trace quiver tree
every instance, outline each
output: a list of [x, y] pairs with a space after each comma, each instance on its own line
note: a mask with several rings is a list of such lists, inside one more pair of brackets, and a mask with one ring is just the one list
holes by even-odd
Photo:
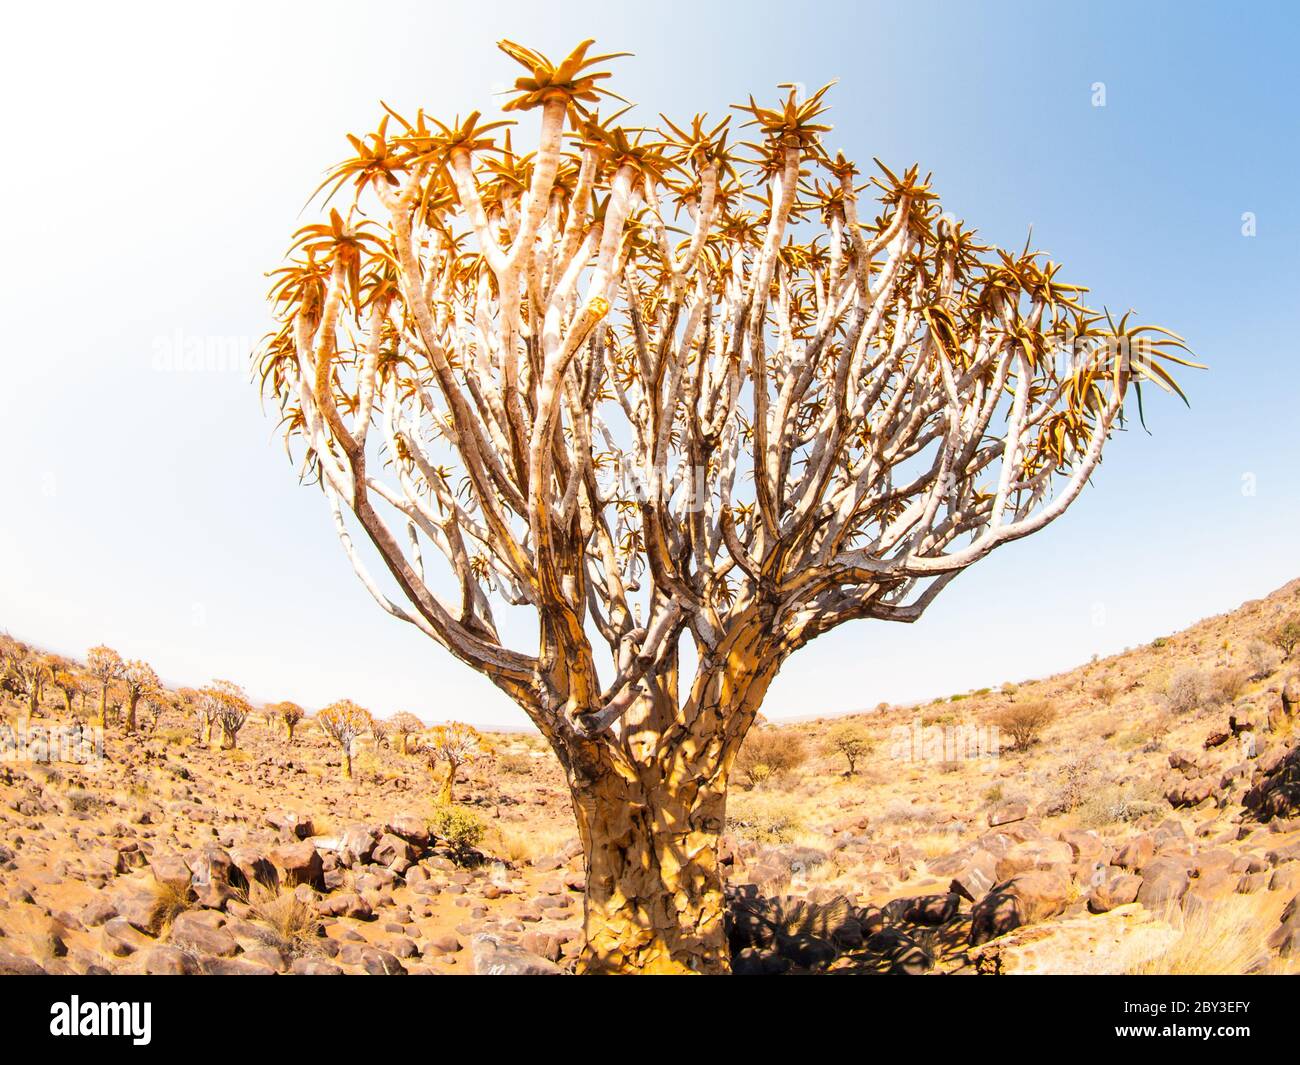
[[345, 779], [352, 779], [353, 773], [352, 761], [354, 744], [357, 738], [371, 730], [373, 726], [373, 719], [369, 712], [349, 700], [340, 700], [319, 711], [316, 717], [317, 723], [326, 734], [342, 750]]
[[189, 687], [183, 687], [176, 690], [173, 694], [174, 704], [183, 717], [193, 713], [199, 729], [200, 740], [203, 741], [203, 734], [206, 718], [206, 713], [200, 691]]
[[425, 727], [418, 717], [409, 712], [399, 712], [391, 717], [388, 722], [391, 732], [397, 739], [399, 753], [405, 756], [408, 752], [410, 737], [423, 731]]
[[[714, 844], [723, 825], [727, 771], [780, 665], [813, 638], [855, 618], [914, 622], [956, 575], [997, 548], [1045, 527], [1078, 497], [1141, 382], [1176, 388], [1165, 366], [1182, 346], [1174, 335], [1094, 312], [1039, 252], [992, 250], [941, 209], [916, 168], [860, 182], [856, 166], [824, 149], [826, 93], [740, 108], [754, 142], [735, 149], [726, 119], [627, 129], [596, 114], [606, 76], [584, 43], [561, 63], [504, 41], [500, 47], [526, 68], [504, 110], [538, 116], [536, 151], [520, 152], [498, 122], [405, 117], [390, 109], [321, 186], [354, 199], [299, 230], [270, 294], [280, 323], [258, 356], [264, 393], [275, 398], [306, 475], [322, 488], [344, 551], [378, 604], [487, 676], [521, 706], [554, 747], [567, 776], [587, 863], [584, 971], [725, 969], [722, 884]], [[536, 642], [505, 639], [498, 617], [526, 610], [535, 621]], [[359, 527], [388, 574], [381, 582], [352, 538]]]
[[107, 729], [110, 687], [124, 676], [126, 665], [116, 651], [106, 646], [100, 645], [89, 649], [87, 654], [86, 669], [89, 675], [93, 677], [99, 688], [99, 724], [102, 729]]
[[149, 713], [146, 731], [152, 733], [156, 731], [163, 715], [168, 709], [176, 707], [177, 701], [173, 695], [160, 687], [153, 687], [142, 694], [140, 702]]
[[220, 744], [222, 750], [236, 749], [238, 734], [252, 711], [251, 704], [241, 690], [232, 687], [221, 692], [216, 705], [214, 719], [220, 730], [221, 739]]
[[137, 705], [142, 697], [158, 689], [161, 683], [154, 669], [143, 661], [133, 660], [125, 662], [122, 673], [122, 686], [125, 697], [125, 728], [127, 732], [134, 732], [136, 728]]
[[487, 745], [481, 734], [470, 725], [460, 722], [453, 722], [431, 728], [423, 748], [430, 768], [437, 775], [439, 766], [443, 769], [438, 801], [444, 805], [453, 805], [456, 774], [460, 766], [472, 761], [487, 751]]
[[51, 683], [57, 688], [63, 697], [65, 710], [70, 716], [74, 710], [74, 699], [79, 692], [79, 680], [75, 673], [67, 670], [57, 670], [51, 679]]
[[282, 701], [268, 708], [283, 725], [287, 744], [292, 744], [294, 736], [294, 731], [297, 725], [302, 719], [305, 711], [297, 704], [289, 701]]
[[27, 701], [27, 712], [29, 717], [39, 714], [41, 700], [45, 684], [52, 678], [51, 660], [47, 656], [34, 652], [12, 657], [8, 663], [17, 693]]
[[226, 680], [214, 680], [212, 684], [201, 689], [195, 694], [194, 705], [200, 727], [201, 741], [205, 746], [212, 746], [212, 728], [218, 727], [220, 735], [220, 745], [222, 749], [233, 749], [237, 744], [237, 736], [251, 710], [251, 706], [242, 688], [233, 682]]

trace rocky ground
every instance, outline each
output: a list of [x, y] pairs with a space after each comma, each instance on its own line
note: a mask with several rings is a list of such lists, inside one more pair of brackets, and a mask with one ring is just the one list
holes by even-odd
[[[721, 857], [728, 877], [734, 969], [751, 973], [1287, 972], [1300, 949], [1300, 663], [1277, 650], [1272, 634], [1300, 609], [1300, 581], [1165, 639], [1057, 676], [909, 707], [883, 707], [852, 720], [867, 746], [851, 776], [835, 744], [843, 718], [761, 728], [803, 755], [776, 769], [747, 759], [736, 772]], [[453, 844], [428, 768], [419, 757], [369, 741], [347, 782], [337, 749], [305, 721], [290, 746], [275, 722], [249, 721], [234, 751], [205, 747], [189, 720], [166, 718], [132, 735], [111, 727], [102, 763], [0, 761], [0, 970], [12, 972], [399, 974], [567, 971], [577, 953], [581, 918], [581, 858], [558, 765], [535, 736], [502, 733], [458, 781], [457, 808], [483, 830], [477, 842]], [[970, 750], [1014, 709], [1048, 708], [1024, 749]], [[36, 724], [68, 724], [75, 718], [50, 694]], [[2, 704], [10, 723], [24, 714], [17, 700]]]

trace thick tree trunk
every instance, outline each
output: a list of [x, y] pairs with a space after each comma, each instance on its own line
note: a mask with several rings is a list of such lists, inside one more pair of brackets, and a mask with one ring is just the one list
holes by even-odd
[[[675, 656], [646, 678], [643, 694], [624, 714], [616, 731], [606, 729], [587, 739], [565, 731], [546, 734], [566, 770], [586, 865], [584, 928], [586, 942], [578, 966], [582, 973], [727, 973], [731, 966], [725, 931], [725, 896], [717, 843], [725, 825], [727, 777], [737, 751], [783, 658], [782, 648], [770, 640], [768, 608], [756, 608], [734, 627], [695, 672], [688, 697], [680, 698]], [[554, 687], [563, 695], [562, 675]]]
[[130, 695], [128, 698], [125, 719], [125, 731], [132, 732], [136, 731], [136, 724], [138, 695]]
[[574, 806], [582, 839], [587, 871], [584, 923], [586, 944], [579, 968], [586, 973], [724, 973], [730, 970], [724, 927], [725, 901], [716, 845], [725, 820], [725, 790], [719, 786], [700, 788], [692, 781], [648, 783], [610, 775], [574, 794]]

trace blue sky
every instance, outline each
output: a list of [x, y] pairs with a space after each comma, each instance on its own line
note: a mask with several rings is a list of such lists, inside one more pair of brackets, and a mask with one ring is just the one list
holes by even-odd
[[[1300, 482], [1295, 411], [1300, 394], [1300, 207], [1297, 203], [1300, 15], [1289, 5], [931, 3], [709, 4], [420, 4], [229, 4], [203, 13], [170, 6], [32, 5], [11, 17], [11, 54], [0, 75], [6, 107], [5, 256], [1, 259], [0, 436], [5, 491], [0, 517], [0, 629], [70, 653], [105, 641], [181, 683], [229, 676], [258, 696], [316, 704], [347, 695], [377, 710], [518, 726], [525, 718], [488, 684], [373, 606], [338, 549], [320, 493], [298, 487], [240, 356], [267, 328], [264, 272], [277, 265], [307, 194], [347, 148], [342, 135], [372, 129], [381, 97], [401, 110], [489, 111], [512, 66], [493, 46], [504, 35], [554, 55], [593, 35], [604, 49], [636, 52], [616, 65], [615, 89], [639, 104], [644, 120], [710, 111], [792, 80], [814, 88], [834, 78], [831, 146], [856, 159], [931, 170], [946, 208], [996, 243], [1020, 246], [1027, 232], [1101, 303], [1177, 329], [1212, 369], [1184, 375], [1192, 409], [1159, 395], [1147, 405], [1151, 436], [1136, 428], [1113, 441], [1095, 482], [1065, 517], [1041, 534], [1003, 549], [959, 578], [916, 626], [859, 623], [825, 637], [789, 662], [768, 697], [769, 717], [808, 715], [921, 698], [1052, 672], [1232, 608], [1297, 576]], [[165, 354], [188, 341], [211, 345], [218, 365], [200, 372], [165, 371]]]

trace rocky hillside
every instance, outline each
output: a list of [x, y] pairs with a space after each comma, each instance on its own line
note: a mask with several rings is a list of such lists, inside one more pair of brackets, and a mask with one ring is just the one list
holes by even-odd
[[[1057, 676], [870, 714], [756, 729], [735, 771], [722, 857], [729, 884], [734, 969], [746, 973], [1272, 972], [1289, 970], [1300, 951], [1300, 678], [1282, 629], [1300, 614], [1300, 581], [1159, 641]], [[251, 720], [232, 750], [213, 749], [184, 715], [145, 717], [135, 733], [110, 722], [103, 761], [33, 761], [11, 747], [29, 719], [30, 699], [13, 692], [0, 698], [7, 722], [0, 741], [11, 745], [0, 765], [0, 970], [56, 972], [279, 973], [564, 972], [576, 954], [581, 917], [581, 860], [559, 767], [534, 735], [500, 734], [458, 780], [455, 806], [444, 805], [424, 759], [371, 737], [345, 780], [338, 749], [308, 719], [290, 744], [274, 720]], [[65, 727], [94, 716], [93, 707], [50, 691], [39, 697], [31, 725]]]

